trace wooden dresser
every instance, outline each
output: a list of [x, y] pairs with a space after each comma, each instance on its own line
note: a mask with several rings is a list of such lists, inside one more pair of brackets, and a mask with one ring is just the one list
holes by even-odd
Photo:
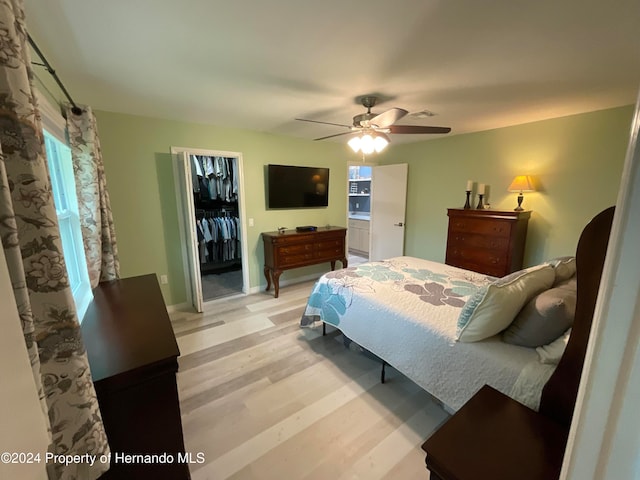
[[262, 233], [264, 248], [264, 272], [267, 282], [266, 290], [269, 291], [273, 280], [276, 299], [279, 295], [279, 276], [285, 270], [328, 262], [331, 262], [331, 270], [335, 270], [335, 264], [338, 259], [343, 267], [347, 267], [346, 249], [345, 241], [347, 229], [343, 227], [319, 227], [317, 231], [305, 232], [298, 232], [294, 230], [285, 230], [282, 234], [277, 231]]
[[501, 277], [522, 268], [525, 244], [530, 211], [507, 211], [460, 209], [448, 209], [449, 221], [445, 264], [454, 266], [497, 277]]
[[[81, 328], [96, 392], [111, 452], [111, 468], [99, 479], [130, 479], [134, 478], [175, 479], [190, 479], [188, 464], [192, 460], [185, 453], [176, 378], [178, 367], [177, 358], [180, 353], [155, 273], [151, 274], [101, 283], [93, 291], [94, 297], [84, 317]], [[134, 454], [168, 454], [172, 461], [151, 463], [130, 462], [121, 456]]]

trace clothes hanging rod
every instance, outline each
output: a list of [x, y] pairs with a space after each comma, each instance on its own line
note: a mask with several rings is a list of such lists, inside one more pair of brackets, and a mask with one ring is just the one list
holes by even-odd
[[29, 34], [27, 33], [28, 41], [31, 46], [40, 58], [43, 63], [39, 63], [31, 62], [40, 66], [44, 66], [46, 70], [50, 73], [70, 103], [71, 103], [72, 107], [71, 111], [76, 115], [82, 115], [82, 109], [78, 107], [71, 97], [70, 95], [53, 68]]

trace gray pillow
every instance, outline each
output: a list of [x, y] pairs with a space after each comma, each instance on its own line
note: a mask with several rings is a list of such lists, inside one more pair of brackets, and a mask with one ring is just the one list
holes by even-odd
[[503, 341], [507, 343], [534, 348], [551, 343], [572, 326], [576, 307], [576, 285], [575, 276], [555, 287], [540, 293], [525, 305], [508, 328], [503, 332]]
[[553, 286], [558, 286], [558, 284], [562, 283], [568, 280], [574, 276], [576, 272], [576, 260], [574, 256], [564, 256], [562, 257], [557, 257], [553, 259], [546, 262], [545, 263], [552, 265], [556, 274], [555, 282]]

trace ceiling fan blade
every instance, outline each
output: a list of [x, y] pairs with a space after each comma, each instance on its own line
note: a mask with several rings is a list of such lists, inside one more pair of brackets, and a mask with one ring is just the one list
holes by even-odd
[[400, 108], [392, 108], [382, 113], [377, 115], [370, 120], [370, 124], [377, 127], [382, 128], [387, 127], [393, 125], [397, 121], [409, 113], [408, 111]]
[[451, 131], [450, 127], [419, 126], [408, 125], [392, 125], [388, 127], [391, 133], [394, 134], [445, 134]]
[[351, 126], [349, 125], [335, 123], [320, 121], [305, 119], [299, 118], [295, 118], [295, 120], [313, 123], [316, 123], [330, 125], [338, 126], [342, 127], [351, 128]]
[[344, 132], [327, 136], [322, 137], [318, 138], [315, 138], [314, 141], [327, 139], [330, 138], [345, 135], [356, 133], [358, 132], [356, 131], [350, 131], [348, 132]]

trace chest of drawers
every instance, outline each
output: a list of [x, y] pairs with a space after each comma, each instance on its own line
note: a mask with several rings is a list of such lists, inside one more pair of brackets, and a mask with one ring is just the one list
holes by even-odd
[[505, 211], [462, 209], [448, 209], [449, 221], [445, 264], [454, 266], [494, 276], [501, 277], [522, 268], [525, 244], [530, 211]]
[[266, 290], [269, 290], [273, 281], [276, 299], [279, 294], [279, 277], [284, 270], [322, 263], [330, 262], [332, 271], [334, 270], [336, 261], [340, 261], [343, 267], [347, 266], [345, 247], [346, 228], [340, 227], [321, 227], [317, 231], [307, 232], [298, 232], [294, 230], [287, 230], [282, 233], [276, 231], [262, 233], [264, 248], [264, 272], [267, 282]]
[[[93, 291], [93, 298], [84, 317], [81, 327], [96, 392], [107, 437], [112, 453], [110, 470], [99, 478], [105, 480], [151, 478], [161, 480], [186, 480], [191, 478], [185, 452], [176, 377], [180, 353], [155, 273], [100, 283]], [[171, 455], [174, 461], [169, 463], [151, 463], [118, 461], [115, 454], [124, 455], [144, 454]]]

